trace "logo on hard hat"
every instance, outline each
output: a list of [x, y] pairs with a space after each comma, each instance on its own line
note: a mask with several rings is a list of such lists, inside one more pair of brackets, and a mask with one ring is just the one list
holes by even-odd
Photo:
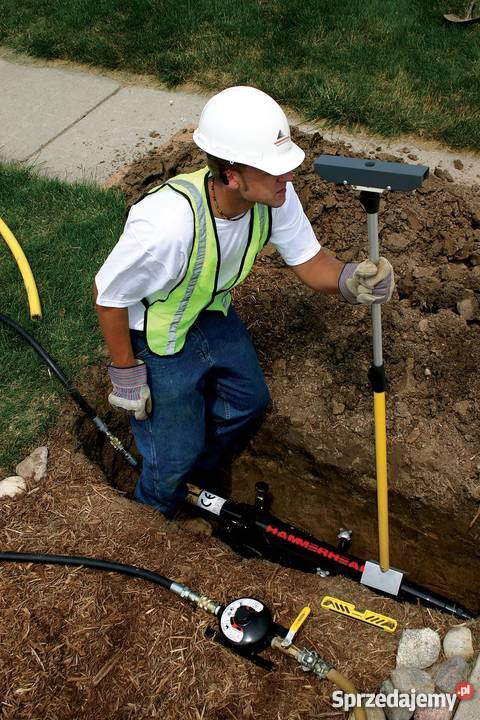
[[289, 135], [285, 135], [280, 129], [278, 134], [277, 139], [274, 144], [277, 146], [281, 145], [290, 140], [290, 136]]

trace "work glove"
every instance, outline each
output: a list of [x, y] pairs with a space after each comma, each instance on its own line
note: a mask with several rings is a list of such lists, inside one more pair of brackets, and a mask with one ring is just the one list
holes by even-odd
[[113, 386], [113, 389], [108, 398], [109, 403], [114, 407], [123, 409], [134, 415], [136, 420], [142, 420], [146, 419], [151, 410], [151, 395], [147, 380], [146, 366], [142, 360], [137, 359], [135, 365], [127, 367], [116, 367], [112, 365], [108, 365], [108, 373]]
[[341, 271], [339, 279], [339, 290], [343, 297], [351, 304], [380, 304], [390, 301], [394, 288], [394, 275], [392, 266], [386, 258], [380, 257], [377, 265], [368, 259], [360, 263], [346, 263]]

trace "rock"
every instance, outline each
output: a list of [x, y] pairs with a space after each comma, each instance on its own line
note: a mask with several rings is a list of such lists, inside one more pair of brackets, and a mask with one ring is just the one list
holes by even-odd
[[414, 691], [425, 693], [433, 693], [435, 689], [435, 685], [429, 674], [424, 670], [414, 667], [399, 666], [392, 671], [391, 678], [394, 688], [396, 688], [401, 692], [410, 693]]
[[396, 660], [397, 666], [406, 666], [423, 669], [428, 667], [438, 660], [441, 648], [441, 641], [438, 633], [430, 628], [425, 628], [421, 629], [407, 629], [403, 631], [398, 647]]
[[[406, 708], [394, 708], [386, 707], [384, 711], [386, 716], [388, 720], [410, 720], [414, 713]], [[387, 679], [382, 684], [379, 692], [387, 695], [391, 695], [394, 691], [394, 687], [392, 682]]]
[[468, 665], [464, 658], [457, 655], [455, 655], [446, 661], [438, 665], [434, 672], [430, 672], [437, 688], [443, 692], [448, 693], [454, 693], [457, 683], [468, 678]]
[[417, 709], [414, 716], [414, 720], [449, 720], [453, 716], [447, 705], [442, 708], [425, 708]]
[[337, 400], [333, 400], [332, 403], [332, 411], [334, 415], [340, 415], [344, 412], [345, 408], [345, 404], [335, 401]]
[[456, 170], [463, 170], [464, 168], [464, 166], [463, 162], [459, 159], [454, 159], [453, 164]]
[[11, 476], [6, 478], [0, 482], [0, 498], [5, 497], [10, 497], [12, 498], [18, 495], [23, 494], [26, 490], [26, 484], [24, 478], [20, 476]]
[[457, 302], [457, 308], [458, 312], [465, 320], [470, 321], [480, 318], [480, 305], [473, 291], [471, 290], [464, 290], [461, 298], [459, 302]]
[[333, 195], [328, 195], [327, 197], [323, 199], [323, 203], [326, 209], [331, 209], [337, 205], [337, 200], [335, 196]]
[[463, 400], [455, 403], [454, 407], [455, 413], [463, 419], [467, 419], [471, 405], [470, 401]]
[[403, 251], [409, 245], [411, 241], [411, 237], [398, 233], [391, 233], [386, 235], [384, 239], [384, 244], [389, 250], [394, 251]]
[[411, 415], [410, 411], [411, 407], [407, 402], [401, 401], [397, 401], [395, 408], [395, 414], [402, 418], [410, 418]]
[[48, 453], [48, 449], [45, 445], [37, 448], [26, 458], [16, 466], [16, 471], [18, 475], [28, 480], [38, 481], [42, 479], [46, 473]]
[[407, 214], [407, 221], [409, 226], [412, 230], [417, 231], [421, 230], [423, 228], [423, 224], [419, 217], [413, 211], [409, 211]]
[[285, 358], [280, 358], [276, 360], [275, 360], [272, 365], [273, 373], [276, 375], [282, 376], [286, 375], [287, 367]]
[[444, 653], [448, 660], [454, 656], [460, 656], [467, 660], [473, 657], [474, 653], [472, 643], [472, 637], [471, 630], [465, 627], [459, 626], [448, 631], [443, 642], [443, 647]]
[[434, 171], [434, 175], [440, 179], [445, 180], [449, 182], [453, 182], [453, 178], [449, 172], [437, 166]]

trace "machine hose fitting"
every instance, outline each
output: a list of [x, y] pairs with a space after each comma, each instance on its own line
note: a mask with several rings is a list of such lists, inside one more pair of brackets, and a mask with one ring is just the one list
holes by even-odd
[[297, 656], [297, 661], [305, 672], [313, 672], [319, 679], [323, 679], [327, 677], [328, 673], [332, 670], [334, 666], [321, 658], [316, 652], [305, 649], [299, 649]]
[[221, 605], [205, 596], [197, 594], [197, 593], [187, 586], [177, 583], [173, 583], [170, 589], [182, 598], [187, 600], [199, 606], [204, 611], [216, 616], [221, 608]]

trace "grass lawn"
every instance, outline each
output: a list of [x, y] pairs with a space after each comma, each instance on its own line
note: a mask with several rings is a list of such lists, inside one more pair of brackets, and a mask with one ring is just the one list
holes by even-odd
[[300, 111], [307, 119], [326, 118], [331, 122], [352, 126], [360, 124], [385, 135], [414, 133], [446, 142], [453, 146], [480, 148], [480, 25], [458, 26], [444, 22], [442, 14], [452, 10], [463, 16], [468, 0], [346, 0], [340, 3], [325, 0], [204, 0], [26, 0], [3, 0], [0, 21], [0, 44], [43, 58], [66, 58], [101, 67], [151, 74], [171, 86], [190, 81], [209, 89], [219, 89], [231, 84], [252, 84], [271, 93], [280, 102]]
[[[58, 181], [40, 178], [23, 169], [12, 166], [0, 166], [0, 214], [23, 248], [35, 276], [42, 304], [43, 318], [37, 321], [30, 321], [26, 294], [20, 273], [6, 243], [0, 237], [0, 262], [2, 282], [0, 312], [14, 319], [36, 338], [66, 373], [73, 380], [80, 368], [99, 359], [103, 347], [91, 298], [91, 287], [94, 275], [117, 240], [123, 228], [125, 209], [124, 197], [112, 191], [102, 191], [92, 185], [68, 185]], [[0, 464], [3, 474], [12, 472], [21, 455], [39, 435], [58, 410], [67, 395], [59, 381], [50, 376], [47, 367], [33, 350], [11, 330], [0, 324]]]

